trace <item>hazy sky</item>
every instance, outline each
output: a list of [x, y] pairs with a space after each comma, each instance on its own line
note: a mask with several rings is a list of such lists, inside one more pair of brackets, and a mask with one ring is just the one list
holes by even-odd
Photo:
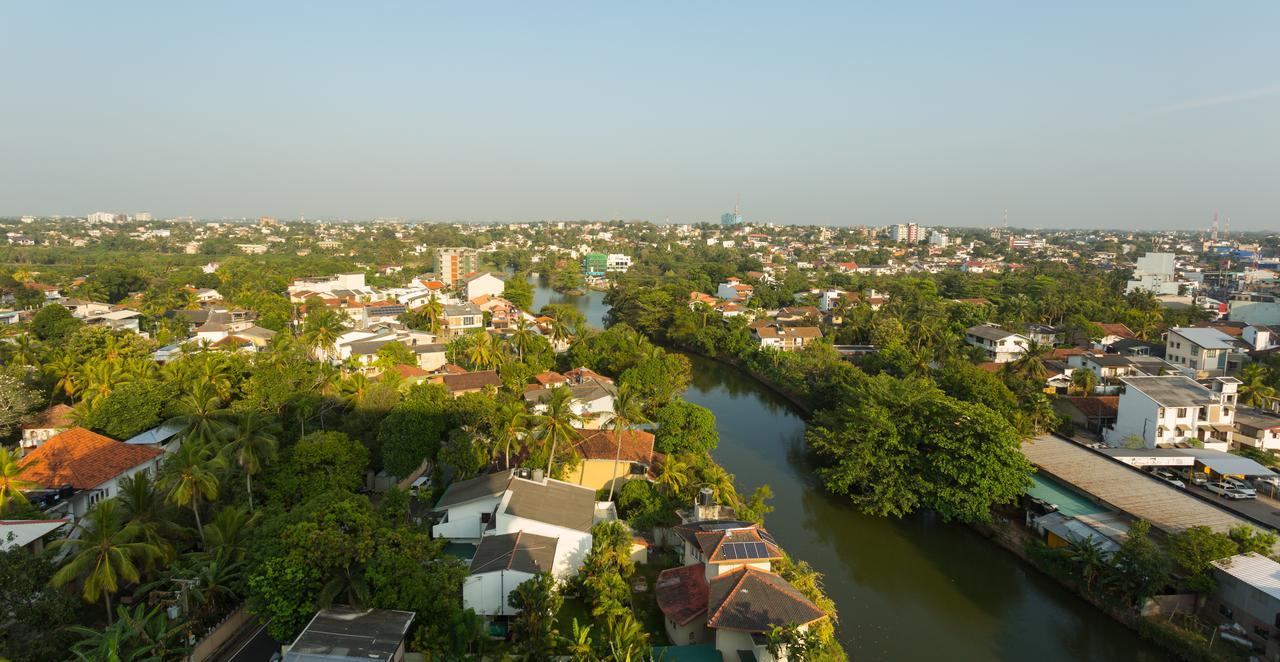
[[0, 14], [0, 215], [149, 210], [159, 215], [404, 218], [471, 221], [598, 218], [714, 220], [739, 198], [748, 219], [795, 223], [996, 225], [1007, 207], [1011, 225], [1030, 227], [1194, 228], [1207, 226], [1215, 209], [1237, 229], [1280, 229], [1280, 2], [840, 3], [497, 3], [286, 3], [2, 2]]

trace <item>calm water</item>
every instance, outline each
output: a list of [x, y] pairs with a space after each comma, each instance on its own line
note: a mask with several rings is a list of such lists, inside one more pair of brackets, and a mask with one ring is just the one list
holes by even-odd
[[609, 308], [604, 302], [604, 293], [596, 290], [587, 290], [585, 294], [580, 296], [570, 296], [557, 293], [542, 281], [534, 283], [533, 307], [535, 312], [550, 303], [573, 305], [581, 311], [591, 325], [601, 329], [604, 325], [603, 318]]
[[[722, 441], [712, 456], [735, 477], [739, 491], [746, 494], [767, 482], [775, 493], [767, 525], [783, 547], [824, 574], [826, 591], [836, 601], [840, 619], [838, 635], [853, 660], [1032, 660], [1039, 662], [1091, 660], [1150, 661], [1167, 659], [1161, 652], [999, 547], [966, 528], [923, 516], [897, 520], [864, 516], [818, 487], [802, 451], [804, 422], [787, 403], [746, 375], [715, 362], [691, 355], [694, 379], [684, 398], [714, 411]], [[583, 310], [594, 324], [604, 313], [602, 301]], [[557, 295], [540, 287], [534, 297], [539, 306]]]

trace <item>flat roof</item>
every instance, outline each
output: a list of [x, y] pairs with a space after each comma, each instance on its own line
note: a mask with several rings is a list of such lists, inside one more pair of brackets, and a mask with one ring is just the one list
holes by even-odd
[[1154, 527], [1167, 533], [1178, 533], [1194, 526], [1207, 526], [1220, 533], [1227, 533], [1232, 527], [1246, 525], [1257, 528], [1255, 524], [1226, 510], [1187, 494], [1181, 489], [1147, 475], [1135, 468], [1066, 439], [1051, 435], [1045, 435], [1022, 443], [1023, 454], [1043, 472], [1089, 494], [1115, 509], [1150, 522]]
[[347, 607], [332, 607], [318, 612], [295, 641], [283, 659], [287, 662], [312, 662], [345, 660], [390, 661], [401, 645], [415, 616], [413, 612], [380, 609], [358, 610]]
[[1163, 376], [1137, 376], [1121, 378], [1121, 382], [1139, 391], [1159, 404], [1166, 407], [1201, 406], [1208, 404], [1216, 404], [1220, 402], [1213, 392], [1189, 377], [1178, 375], [1167, 375]]

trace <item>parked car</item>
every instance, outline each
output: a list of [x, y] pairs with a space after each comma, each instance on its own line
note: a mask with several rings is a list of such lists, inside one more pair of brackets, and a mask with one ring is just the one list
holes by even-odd
[[1156, 477], [1170, 484], [1180, 488], [1185, 488], [1186, 484], [1170, 471], [1166, 470], [1155, 470], [1151, 473]]
[[1204, 487], [1210, 492], [1224, 497], [1228, 499], [1237, 500], [1249, 498], [1245, 493], [1226, 482], [1215, 482], [1209, 483]]
[[1261, 484], [1269, 488], [1276, 489], [1280, 489], [1280, 476], [1262, 476], [1251, 479], [1255, 486]]
[[1246, 495], [1249, 498], [1256, 498], [1257, 494], [1255, 488], [1243, 481], [1235, 479], [1227, 479], [1223, 481], [1235, 489]]

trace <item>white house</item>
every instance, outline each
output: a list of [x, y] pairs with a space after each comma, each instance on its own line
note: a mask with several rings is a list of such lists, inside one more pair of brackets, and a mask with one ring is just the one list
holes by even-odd
[[482, 272], [465, 280], [465, 298], [470, 302], [482, 296], [499, 297], [505, 292], [505, 281], [489, 272]]
[[988, 360], [998, 363], [1007, 363], [1015, 360], [1025, 353], [1031, 343], [1030, 339], [1022, 335], [1007, 331], [996, 325], [987, 324], [971, 327], [966, 330], [966, 343], [981, 348], [986, 352]]
[[632, 265], [632, 258], [624, 254], [608, 254], [606, 258], [606, 271], [611, 272], [627, 272]]
[[1182, 369], [1190, 377], [1227, 375], [1231, 355], [1242, 353], [1236, 340], [1220, 330], [1208, 327], [1174, 327], [1165, 334], [1166, 360]]
[[451, 484], [434, 507], [444, 515], [432, 526], [432, 536], [455, 542], [480, 545], [487, 536], [525, 532], [557, 540], [550, 571], [561, 579], [576, 573], [591, 546], [591, 529], [596, 520], [595, 490], [535, 474], [527, 479], [517, 476], [515, 471], [505, 471]]
[[1111, 446], [1126, 447], [1140, 442], [1144, 448], [1191, 446], [1201, 444], [1207, 449], [1228, 451], [1233, 441], [1234, 418], [1239, 380], [1228, 377], [1214, 379], [1212, 390], [1185, 376], [1168, 376], [1139, 376], [1120, 378], [1125, 387], [1118, 402], [1117, 421], [1112, 427], [1103, 431], [1104, 440]]
[[[567, 386], [573, 391], [574, 400], [571, 405], [571, 410], [584, 418], [583, 427], [587, 429], [601, 429], [613, 418], [614, 408], [614, 400], [617, 394], [617, 387], [611, 382], [589, 378], [574, 381]], [[530, 403], [532, 412], [536, 414], [546, 413], [545, 401], [550, 397], [553, 386], [531, 386], [524, 393], [525, 401]]]
[[1280, 451], [1280, 416], [1266, 411], [1248, 408], [1241, 408], [1236, 412], [1234, 421], [1236, 428], [1233, 440], [1238, 446], [1248, 446], [1259, 450]]
[[521, 583], [543, 572], [552, 573], [558, 539], [520, 531], [514, 533], [491, 535], [482, 538], [471, 561], [470, 574], [463, 582], [463, 607], [472, 609], [481, 616], [513, 616], [520, 610], [509, 606], [508, 599], [510, 593]]
[[52, 512], [78, 519], [91, 507], [100, 501], [118, 495], [119, 481], [141, 471], [155, 471], [165, 451], [151, 446], [127, 444], [76, 426], [49, 438], [22, 458], [22, 478], [35, 483], [46, 489], [54, 490], [69, 486], [74, 490], [70, 497], [60, 503]]

